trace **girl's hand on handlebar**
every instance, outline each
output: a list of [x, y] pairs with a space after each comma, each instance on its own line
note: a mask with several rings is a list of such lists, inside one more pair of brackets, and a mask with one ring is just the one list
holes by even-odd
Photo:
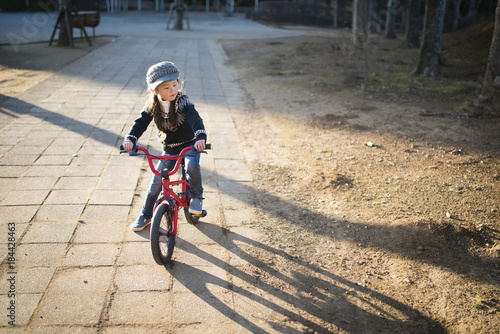
[[132, 152], [134, 145], [133, 143], [129, 141], [124, 141], [122, 145], [124, 150], [129, 151], [127, 152]]
[[203, 151], [205, 148], [205, 140], [200, 140], [196, 142], [195, 142], [194, 146], [196, 150], [201, 151]]

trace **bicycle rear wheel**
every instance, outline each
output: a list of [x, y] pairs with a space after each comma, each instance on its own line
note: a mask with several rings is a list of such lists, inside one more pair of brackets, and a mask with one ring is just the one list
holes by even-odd
[[155, 262], [161, 265], [170, 263], [175, 245], [175, 241], [176, 235], [172, 233], [173, 229], [173, 209], [167, 202], [163, 202], [156, 209], [153, 217], [150, 231], [151, 249]]

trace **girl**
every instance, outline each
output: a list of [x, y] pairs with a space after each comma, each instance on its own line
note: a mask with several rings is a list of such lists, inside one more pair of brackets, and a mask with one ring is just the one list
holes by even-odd
[[[131, 151], [153, 119], [158, 129], [158, 134], [163, 145], [163, 155], [178, 155], [182, 149], [193, 144], [196, 150], [205, 150], [206, 134], [203, 122], [194, 106], [186, 95], [178, 90], [181, 83], [179, 71], [172, 62], [164, 61], [151, 66], [148, 70], [146, 79], [151, 95], [139, 118], [137, 118], [128, 133], [123, 143], [124, 150]], [[185, 157], [186, 165], [190, 187], [191, 200], [189, 210], [193, 214], [202, 214], [202, 197], [203, 191], [201, 173], [199, 162], [200, 155], [186, 156], [193, 152], [188, 152]], [[132, 231], [140, 231], [150, 224], [153, 212], [154, 205], [161, 191], [162, 181], [160, 176], [154, 175], [149, 187], [141, 213], [131, 227]], [[168, 160], [166, 164], [160, 160], [156, 168], [159, 172], [162, 168], [172, 169], [176, 161]]]

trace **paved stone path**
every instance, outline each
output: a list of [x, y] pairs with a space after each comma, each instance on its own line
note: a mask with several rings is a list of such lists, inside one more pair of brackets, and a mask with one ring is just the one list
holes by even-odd
[[[252, 218], [253, 210], [248, 184], [253, 179], [240, 151], [241, 145], [232, 115], [243, 110], [242, 94], [235, 83], [236, 77], [224, 63], [226, 56], [217, 41], [221, 38], [264, 38], [297, 33], [268, 28], [241, 17], [222, 18], [215, 14], [192, 13], [191, 31], [165, 31], [166, 14], [128, 12], [105, 16], [95, 33], [121, 36], [113, 42], [62, 69], [48, 79], [0, 106], [0, 240], [2, 263], [0, 286], [0, 331], [12, 333], [161, 333], [215, 333], [278, 332], [269, 320], [273, 313], [266, 296], [252, 290], [252, 278], [241, 269], [248, 263], [240, 245], [249, 245], [258, 238], [254, 231], [244, 227], [244, 222]], [[214, 149], [202, 157], [205, 197], [204, 206], [210, 214], [194, 227], [180, 218], [180, 233], [174, 255], [175, 265], [167, 267], [155, 265], [150, 251], [149, 230], [133, 233], [128, 227], [139, 213], [151, 174], [143, 158], [120, 155], [117, 148], [133, 121], [139, 114], [146, 99], [144, 79], [147, 68], [159, 60], [173, 60], [180, 69], [186, 82], [186, 91], [202, 116]], [[27, 13], [14, 14], [0, 13], [0, 41], [6, 43], [8, 33], [23, 36], [23, 25], [30, 21], [39, 29], [28, 36], [32, 40], [49, 40], [53, 22], [48, 15], [44, 27], [42, 17]], [[161, 150], [151, 126], [138, 143], [157, 153]], [[9, 241], [16, 243], [9, 255]], [[257, 321], [255, 314], [267, 314]]]

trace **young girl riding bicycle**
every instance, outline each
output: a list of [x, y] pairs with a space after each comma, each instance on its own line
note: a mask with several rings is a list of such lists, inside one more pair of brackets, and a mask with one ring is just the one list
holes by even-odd
[[[186, 147], [194, 145], [195, 150], [204, 150], [207, 138], [203, 120], [187, 96], [180, 91], [181, 81], [179, 70], [172, 62], [164, 61], [151, 66], [148, 70], [146, 79], [151, 95], [140, 115], [135, 121], [124, 140], [122, 147], [130, 153], [140, 137], [147, 129], [152, 120], [158, 128], [158, 134], [163, 145], [163, 155], [177, 155]], [[185, 155], [186, 167], [190, 188], [191, 201], [189, 207], [189, 212], [195, 215], [202, 214], [202, 198], [203, 192], [201, 170], [199, 163], [200, 154], [190, 156], [189, 152]], [[161, 191], [162, 183], [161, 176], [154, 175], [147, 192], [141, 214], [130, 228], [135, 231], [140, 231], [150, 224], [155, 203]], [[166, 164], [160, 160], [156, 167], [158, 171], [172, 168], [175, 161], [170, 159]]]

